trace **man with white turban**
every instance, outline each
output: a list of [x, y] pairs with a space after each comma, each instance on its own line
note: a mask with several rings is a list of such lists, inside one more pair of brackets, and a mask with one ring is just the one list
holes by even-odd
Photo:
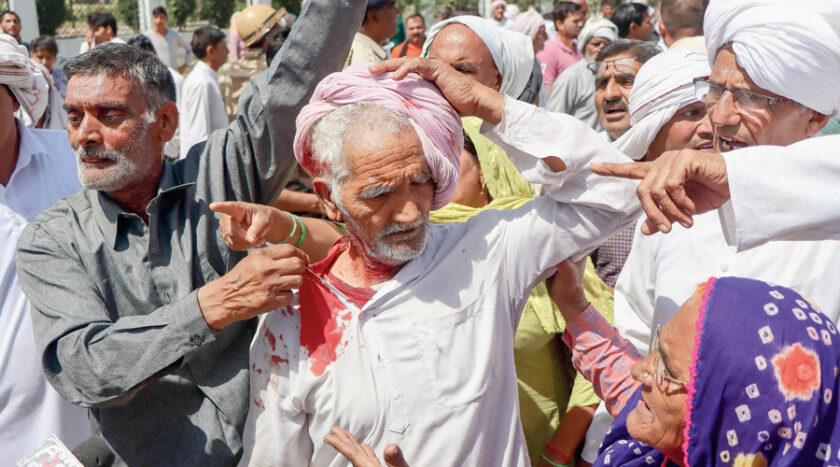
[[[632, 198], [633, 182], [601, 177], [593, 180], [585, 165], [591, 160], [627, 160], [595, 133], [571, 117], [553, 114], [503, 95], [472, 80], [440, 62], [415, 58], [389, 61], [370, 67], [380, 73], [404, 64], [412, 69], [372, 76], [366, 69], [352, 68], [324, 80], [298, 118], [295, 154], [302, 167], [315, 176], [314, 187], [331, 219], [345, 221], [350, 234], [336, 243], [325, 260], [310, 266], [292, 304], [263, 318], [251, 351], [251, 408], [245, 434], [247, 447], [244, 462], [261, 465], [331, 465], [344, 461], [328, 444], [335, 444], [333, 425], [341, 426], [380, 453], [388, 444], [398, 443], [411, 465], [529, 465], [520, 423], [512, 341], [521, 311], [533, 285], [551, 273], [556, 262], [581, 254], [639, 213]], [[480, 116], [490, 127], [489, 136], [504, 147], [526, 179], [545, 185], [548, 193], [517, 210], [482, 212], [464, 223], [428, 225], [429, 211], [448, 202], [456, 185], [462, 140], [458, 114]], [[435, 79], [434, 85], [409, 71]]]
[[492, 21], [494, 25], [501, 27], [505, 26], [508, 20], [505, 14], [507, 8], [507, 4], [505, 0], [493, 0], [490, 5], [490, 14], [488, 19]]
[[618, 30], [614, 23], [605, 19], [592, 19], [586, 23], [578, 37], [578, 43], [583, 53], [583, 59], [573, 65], [558, 76], [552, 87], [545, 104], [545, 108], [553, 112], [567, 113], [588, 124], [597, 131], [601, 130], [597, 109], [594, 102], [595, 88], [595, 76], [588, 67], [594, 60], [599, 51], [608, 44], [616, 40]]
[[[670, 167], [685, 171], [684, 156], [697, 164], [712, 166], [724, 160], [731, 181], [737, 178], [741, 192], [752, 193], [763, 187], [762, 198], [749, 205], [726, 204], [719, 211], [696, 215], [693, 220], [686, 213], [709, 211], [709, 203], [697, 203], [671, 219], [685, 224], [671, 227], [663, 220], [641, 225], [641, 233], [673, 230], [669, 235], [643, 238], [639, 231], [625, 269], [616, 288], [616, 325], [645, 353], [655, 328], [670, 319], [680, 303], [690, 296], [696, 285], [710, 276], [734, 275], [768, 281], [795, 289], [814, 300], [835, 322], [840, 318], [840, 290], [829, 280], [840, 275], [840, 245], [830, 241], [772, 241], [738, 253], [726, 232], [732, 233], [732, 216], [770, 226], [773, 222], [790, 223], [787, 217], [808, 216], [807, 210], [792, 201], [791, 192], [814, 190], [810, 185], [778, 181], [807, 168], [797, 156], [790, 156], [795, 170], [764, 180], [767, 167], [778, 167], [780, 149], [758, 148], [725, 155], [702, 153], [693, 148], [680, 152], [666, 153], [651, 164], [642, 163], [598, 171], [623, 174], [652, 165], [659, 173], [650, 175], [639, 187], [640, 197], [650, 216], [650, 199], [670, 213], [675, 200], [663, 183], [679, 185], [679, 179], [668, 179]], [[745, 146], [764, 145], [783, 146], [808, 139], [820, 131], [830, 116], [840, 110], [840, 90], [835, 81], [840, 69], [840, 4], [830, 1], [808, 0], [792, 11], [784, 0], [712, 0], [707, 10], [704, 25], [712, 70], [708, 79], [694, 79], [698, 99], [704, 96], [709, 118], [714, 128], [717, 148], [725, 151]], [[629, 138], [622, 143], [631, 156], [637, 154], [644, 138]], [[829, 148], [836, 158], [836, 140], [826, 137], [808, 143]], [[776, 213], [789, 206], [797, 212]], [[693, 196], [695, 189], [686, 187], [683, 192]], [[726, 198], [710, 203], [719, 207]], [[658, 121], [654, 111], [647, 118]]]
[[0, 162], [0, 357], [0, 400], [5, 401], [0, 406], [0, 465], [12, 465], [54, 433], [72, 448], [91, 434], [86, 411], [67, 402], [49, 385], [40, 368], [40, 359], [36, 350], [30, 315], [30, 303], [20, 289], [15, 267], [15, 246], [23, 228], [41, 212], [60, 199], [72, 194], [81, 188], [75, 169], [75, 156], [67, 141], [66, 131], [30, 130], [22, 120], [15, 117], [15, 110], [20, 111], [29, 122], [40, 117], [46, 105], [47, 90], [43, 75], [30, 59], [27, 50], [9, 35], [0, 34]]
[[545, 42], [548, 38], [543, 17], [535, 9], [530, 9], [525, 12], [518, 15], [512, 25], [508, 28], [532, 38], [535, 53], [540, 52], [543, 48]]

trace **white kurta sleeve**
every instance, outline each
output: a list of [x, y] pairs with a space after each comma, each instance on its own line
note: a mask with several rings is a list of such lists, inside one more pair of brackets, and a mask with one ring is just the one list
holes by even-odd
[[731, 201], [721, 208], [721, 218], [729, 243], [737, 245], [739, 251], [756, 246], [771, 240], [813, 240], [840, 239], [840, 198], [836, 194], [837, 185], [840, 181], [840, 135], [811, 138], [786, 147], [763, 146], [741, 149], [724, 154], [730, 187]]
[[[552, 113], [540, 108], [505, 97], [503, 119], [488, 136], [503, 148], [528, 182], [544, 185], [546, 195], [516, 211], [502, 224], [506, 272], [513, 296], [518, 299], [526, 296], [534, 284], [548, 275], [555, 265], [569, 257], [580, 258], [616, 231], [633, 222], [642, 213], [635, 191], [638, 181], [596, 175], [588, 169], [591, 162], [630, 162], [629, 158], [617, 151], [587, 125], [568, 115]], [[558, 173], [553, 173], [541, 159], [552, 156], [562, 158], [568, 169]]]
[[648, 355], [653, 324], [655, 305], [655, 242], [659, 237], [643, 235], [640, 230], [641, 222], [636, 227], [631, 249], [623, 268], [617, 280], [614, 292], [614, 316], [615, 326], [623, 337], [629, 340], [644, 355]]

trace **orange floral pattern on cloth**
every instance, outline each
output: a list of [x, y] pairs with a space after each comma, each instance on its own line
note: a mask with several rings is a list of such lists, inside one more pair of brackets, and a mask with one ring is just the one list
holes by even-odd
[[782, 349], [772, 360], [779, 389], [788, 401], [795, 399], [809, 401], [813, 395], [820, 387], [821, 381], [820, 366], [818, 356], [812, 351], [803, 347], [800, 343], [795, 343]]

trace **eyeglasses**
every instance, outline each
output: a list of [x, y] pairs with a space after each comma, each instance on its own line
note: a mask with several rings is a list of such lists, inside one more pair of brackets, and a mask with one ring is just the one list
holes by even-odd
[[609, 68], [611, 64], [618, 73], [630, 73], [634, 75], [636, 74], [635, 62], [640, 62], [642, 61], [635, 57], [624, 57], [616, 59], [590, 63], [586, 66], [593, 74], [597, 74], [601, 68], [602, 64], [604, 66], [603, 71], [606, 72]]
[[683, 381], [670, 376], [667, 369], [662, 361], [661, 354], [662, 354], [660, 344], [661, 325], [658, 325], [654, 334], [653, 347], [655, 362], [655, 381], [658, 388], [664, 392], [663, 383], [667, 381], [676, 385], [678, 389], [684, 389], [687, 383]]
[[695, 97], [706, 104], [708, 111], [717, 105], [722, 98], [725, 91], [731, 93], [735, 109], [739, 113], [747, 113], [765, 110], [771, 106], [780, 103], [789, 101], [791, 100], [783, 97], [779, 98], [770, 97], [763, 94], [742, 89], [732, 89], [710, 81], [706, 78], [696, 78], [693, 80], [695, 91]]

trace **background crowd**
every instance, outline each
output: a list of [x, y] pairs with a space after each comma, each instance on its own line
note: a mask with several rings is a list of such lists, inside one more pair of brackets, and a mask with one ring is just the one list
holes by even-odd
[[[234, 14], [228, 34], [213, 26], [198, 27], [189, 42], [169, 26], [167, 10], [157, 6], [146, 34], [120, 38], [116, 18], [105, 12], [90, 13], [86, 39], [64, 68], [57, 66], [58, 42], [50, 35], [23, 42], [17, 12], [0, 13], [0, 206], [0, 441], [0, 463], [12, 465], [52, 434], [71, 447], [109, 453], [119, 465], [146, 465], [170, 458], [177, 465], [501, 465], [835, 465], [840, 457], [838, 402], [840, 294], [830, 281], [840, 273], [835, 234], [803, 214], [805, 227], [758, 240], [743, 240], [768, 210], [796, 203], [777, 195], [774, 207], [761, 202], [750, 146], [788, 147], [780, 157], [835, 154], [840, 126], [840, 6], [832, 0], [806, 0], [796, 8], [780, 0], [561, 1], [544, 10], [494, 0], [486, 18], [441, 8], [436, 19], [402, 12], [394, 0], [310, 0], [300, 16], [259, 4]], [[703, 179], [677, 188], [677, 173]], [[818, 203], [800, 209], [819, 213], [833, 210]]]

